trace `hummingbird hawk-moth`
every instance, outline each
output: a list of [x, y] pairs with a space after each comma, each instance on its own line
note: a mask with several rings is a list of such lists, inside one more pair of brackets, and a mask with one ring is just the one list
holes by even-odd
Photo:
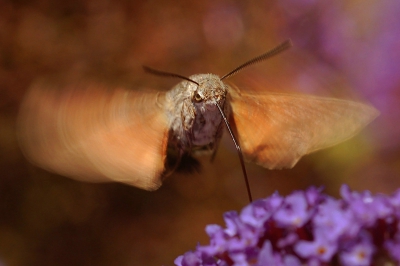
[[184, 80], [167, 92], [145, 90], [140, 91], [123, 88], [110, 88], [102, 84], [90, 82], [71, 84], [62, 88], [56, 88], [44, 83], [38, 83], [29, 90], [21, 106], [18, 125], [20, 145], [27, 158], [35, 164], [50, 171], [80, 180], [97, 182], [108, 181], [117, 181], [147, 190], [154, 190], [160, 187], [163, 180], [168, 174], [191, 160], [192, 156], [201, 153], [215, 154], [226, 124], [238, 148], [239, 154], [249, 161], [270, 169], [289, 168], [293, 167], [303, 155], [334, 145], [351, 137], [375, 118], [378, 113], [375, 108], [365, 104], [351, 101], [328, 98], [276, 93], [253, 93], [242, 91], [226, 84], [223, 80], [249, 65], [256, 63], [281, 52], [291, 46], [289, 40], [276, 48], [242, 65], [221, 78], [213, 74], [199, 74], [187, 77], [145, 68], [149, 72], [159, 75], [178, 77]]

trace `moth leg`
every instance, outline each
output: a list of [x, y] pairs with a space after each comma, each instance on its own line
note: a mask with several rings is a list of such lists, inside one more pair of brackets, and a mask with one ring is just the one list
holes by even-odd
[[210, 160], [210, 162], [213, 162], [216, 156], [216, 154], [218, 150], [222, 137], [224, 128], [223, 123], [220, 123], [220, 124], [216, 132], [215, 139], [215, 141], [212, 146], [212, 154]]
[[177, 145], [171, 145], [168, 146], [167, 150], [166, 169], [163, 175], [165, 178], [174, 172], [174, 171], [182, 173], [187, 173], [200, 172], [201, 168], [200, 162], [192, 156], [190, 151], [184, 150]]
[[181, 155], [180, 160], [176, 168], [176, 171], [181, 173], [185, 173], [189, 174], [195, 172], [199, 173], [201, 169], [201, 166], [199, 161], [192, 156], [193, 152], [193, 145], [192, 143], [193, 133], [192, 129], [187, 131], [185, 129], [186, 138], [187, 140], [185, 149], [181, 149]]
[[200, 162], [196, 159], [189, 153], [184, 153], [181, 158], [180, 162], [177, 168], [176, 169], [177, 172], [183, 173], [187, 173], [187, 174], [196, 172], [199, 173], [201, 172], [201, 166]]
[[219, 144], [217, 144], [214, 149], [211, 156], [210, 160], [211, 164], [214, 160], [216, 156], [217, 151], [219, 146]]
[[[210, 160], [210, 162], [213, 162], [216, 156], [223, 134], [225, 126], [224, 125], [223, 121], [221, 121], [215, 135], [215, 141], [212, 154]], [[223, 110], [224, 114], [228, 117], [230, 117], [231, 112], [231, 108], [230, 104], [227, 104], [225, 100], [223, 107]], [[230, 121], [231, 126], [234, 127], [236, 126]], [[237, 89], [236, 86], [235, 89]]]
[[164, 178], [169, 176], [170, 175], [177, 169], [178, 169], [182, 159], [184, 153], [183, 149], [179, 148], [175, 140], [170, 139], [169, 142], [167, 149], [167, 155], [165, 165], [165, 170], [163, 174]]
[[185, 131], [188, 131], [188, 129], [192, 128], [194, 122], [195, 116], [196, 115], [194, 107], [191, 105], [190, 101], [187, 101], [185, 100], [182, 105], [181, 116], [182, 126]]

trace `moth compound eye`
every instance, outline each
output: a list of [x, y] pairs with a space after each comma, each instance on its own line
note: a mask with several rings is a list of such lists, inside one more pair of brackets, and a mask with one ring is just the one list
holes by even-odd
[[203, 99], [200, 94], [196, 92], [194, 95], [194, 100], [195, 102], [199, 102], [203, 101]]

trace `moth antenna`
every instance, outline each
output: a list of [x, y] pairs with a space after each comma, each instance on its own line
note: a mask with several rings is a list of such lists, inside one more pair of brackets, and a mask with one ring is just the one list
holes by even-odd
[[193, 83], [199, 86], [199, 83], [189, 78], [178, 74], [167, 72], [156, 70], [146, 66], [142, 66], [145, 72], [155, 75], [165, 77], [173, 77], [182, 79]]
[[261, 55], [250, 60], [236, 68], [227, 74], [226, 74], [220, 79], [222, 80], [226, 78], [230, 77], [236, 74], [243, 69], [249, 66], [254, 64], [259, 63], [282, 52], [288, 49], [288, 48], [292, 47], [292, 44], [291, 40], [286, 40], [286, 41], [282, 43], [276, 47]]
[[247, 192], [250, 203], [252, 202], [252, 197], [249, 183], [246, 170], [245, 168], [243, 156], [241, 149], [232, 131], [229, 123], [223, 111], [217, 102], [215, 102], [215, 103], [219, 110], [224, 121], [232, 139], [237, 150], [239, 157], [246, 185]]

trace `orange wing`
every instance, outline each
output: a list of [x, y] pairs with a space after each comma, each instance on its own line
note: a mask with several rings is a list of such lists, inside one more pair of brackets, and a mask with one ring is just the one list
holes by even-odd
[[60, 89], [42, 83], [34, 86], [28, 93], [21, 107], [18, 128], [20, 145], [25, 155], [34, 163], [50, 171], [80, 180], [92, 182], [117, 181], [148, 190], [154, 190], [161, 186], [168, 138], [168, 123], [162, 106], [165, 95], [157, 92], [137, 92], [119, 88], [111, 90], [98, 84], [84, 83]]
[[257, 95], [243, 94], [237, 91], [231, 90], [232, 123], [236, 129], [236, 133], [243, 152], [246, 159], [269, 169], [292, 168], [302, 156], [317, 150], [329, 147], [350, 138], [374, 119], [378, 115], [378, 111], [370, 106], [356, 102], [327, 98], [274, 93]]

